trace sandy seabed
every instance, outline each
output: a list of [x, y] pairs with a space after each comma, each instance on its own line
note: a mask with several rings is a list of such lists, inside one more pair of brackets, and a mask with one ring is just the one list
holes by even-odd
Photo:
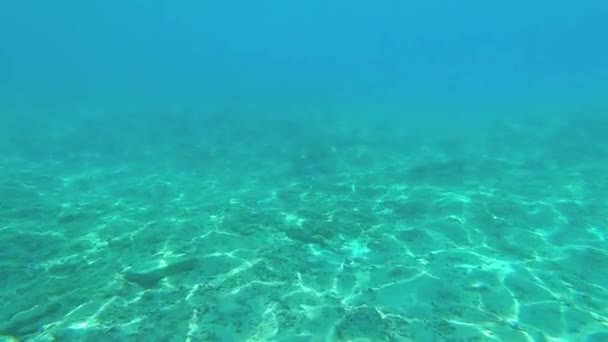
[[5, 340], [54, 341], [608, 341], [608, 134], [608, 121], [575, 119], [502, 121], [465, 134], [453, 135], [403, 129], [400, 123], [350, 121], [342, 119], [314, 120], [250, 120], [206, 120], [182, 127], [150, 126], [140, 132], [123, 125], [102, 129], [66, 122], [45, 133], [42, 129], [27, 136], [3, 140], [0, 170], [0, 333]]

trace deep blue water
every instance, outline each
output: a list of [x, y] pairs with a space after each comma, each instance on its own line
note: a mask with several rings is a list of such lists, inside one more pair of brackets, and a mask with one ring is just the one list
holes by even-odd
[[50, 2], [37, 1], [3, 4], [0, 16], [2, 100], [8, 105], [23, 108], [38, 103], [43, 108], [90, 107], [113, 104], [120, 108], [124, 103], [171, 108], [175, 106], [200, 106], [213, 102], [221, 106], [237, 103], [282, 102], [323, 106], [327, 102], [340, 105], [388, 103], [403, 107], [432, 107], [445, 112], [456, 106], [461, 109], [519, 110], [532, 105], [578, 109], [582, 106], [603, 106], [603, 91], [608, 87], [608, 46], [602, 44], [607, 27], [608, 6], [598, 0], [575, 3], [563, 1], [515, 1], [499, 4], [476, 0], [464, 3], [387, 1], [380, 4], [347, 1], [291, 3], [282, 1], [240, 2], [174, 2], [156, 1], [106, 1], [93, 4], [71, 1]]
[[608, 341], [608, 43], [608, 4], [604, 1], [386, 1], [382, 2], [340, 1], [47, 1], [31, 0], [0, 3], [0, 341]]

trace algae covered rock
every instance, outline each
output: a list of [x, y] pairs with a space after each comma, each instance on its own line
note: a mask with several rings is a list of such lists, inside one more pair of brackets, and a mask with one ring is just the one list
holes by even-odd
[[199, 261], [197, 258], [191, 257], [180, 257], [178, 258], [162, 259], [143, 263], [129, 268], [124, 273], [124, 278], [128, 281], [139, 285], [145, 288], [150, 288], [155, 286], [159, 281], [168, 276], [184, 273], [193, 270], [198, 265]]

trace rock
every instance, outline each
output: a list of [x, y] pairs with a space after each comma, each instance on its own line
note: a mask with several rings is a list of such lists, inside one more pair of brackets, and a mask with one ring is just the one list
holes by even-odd
[[182, 257], [173, 259], [152, 261], [143, 264], [128, 268], [125, 272], [124, 277], [127, 281], [137, 284], [145, 288], [153, 288], [162, 279], [168, 276], [187, 272], [195, 268], [199, 261], [197, 258], [191, 257]]
[[6, 322], [0, 323], [0, 335], [12, 335], [21, 336], [35, 332], [41, 328], [42, 320], [58, 311], [62, 306], [60, 302], [52, 300], [47, 302], [38, 304], [27, 310], [16, 313]]

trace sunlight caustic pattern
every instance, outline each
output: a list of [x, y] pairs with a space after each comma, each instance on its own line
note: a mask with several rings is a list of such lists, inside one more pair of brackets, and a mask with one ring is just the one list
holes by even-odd
[[[464, 140], [448, 141], [409, 137], [418, 148], [404, 147], [405, 134], [383, 131], [383, 144], [374, 143], [373, 130], [361, 131], [363, 135], [342, 135], [344, 122], [337, 119], [319, 132], [312, 128], [299, 135], [283, 135], [280, 122], [259, 124], [266, 137], [246, 143], [232, 137], [243, 133], [216, 126], [212, 131], [224, 133], [189, 142], [202, 148], [180, 156], [180, 141], [172, 148], [154, 151], [155, 158], [105, 164], [103, 154], [77, 164], [64, 160], [42, 163], [6, 156], [1, 165], [0, 187], [6, 196], [0, 208], [3, 280], [0, 330], [4, 335], [34, 340], [259, 341], [428, 341], [457, 339], [475, 341], [605, 340], [608, 336], [608, 232], [606, 227], [608, 186], [606, 152], [576, 140], [571, 122], [565, 137], [564, 122], [554, 122], [536, 141], [520, 141], [534, 123], [491, 126], [490, 131]], [[199, 167], [184, 168], [184, 163], [198, 163]], [[576, 154], [566, 153], [574, 147], [580, 148]]]

